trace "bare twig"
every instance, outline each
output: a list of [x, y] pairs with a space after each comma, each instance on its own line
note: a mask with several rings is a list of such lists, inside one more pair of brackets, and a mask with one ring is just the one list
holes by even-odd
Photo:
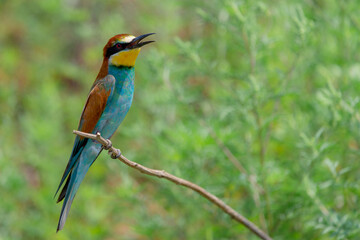
[[248, 175], [248, 173], [245, 168], [244, 168], [240, 162], [234, 155], [230, 150], [218, 137], [215, 132], [205, 121], [201, 119], [200, 122], [200, 124], [207, 128], [211, 136], [215, 141], [218, 146], [220, 147], [223, 152], [235, 167], [242, 173], [246, 175]]
[[[240, 162], [231, 151], [221, 140], [216, 134], [214, 130], [203, 120], [199, 120], [201, 124], [208, 129], [211, 136], [219, 147], [234, 166], [242, 173], [243, 173], [248, 180], [251, 185], [251, 188], [253, 193], [253, 197], [255, 204], [257, 208], [261, 208], [260, 195], [260, 194], [264, 192], [264, 191], [261, 186], [260, 187], [257, 183], [257, 176], [254, 174], [249, 174], [247, 170], [242, 166]], [[260, 210], [260, 221], [261, 225], [266, 227], [266, 222], [264, 214]]]
[[[271, 222], [270, 203], [269, 196], [267, 190], [264, 173], [265, 161], [265, 155], [267, 146], [265, 142], [264, 143], [263, 132], [263, 126], [261, 117], [259, 113], [256, 96], [254, 94], [254, 99], [253, 114], [255, 118], [257, 129], [257, 134], [259, 145], [259, 156], [261, 168], [261, 180], [262, 186], [264, 191], [262, 192], [264, 196], [265, 200], [265, 213], [267, 217], [268, 222]], [[265, 216], [261, 213], [261, 221], [262, 225], [268, 233], [268, 225], [265, 220]]]
[[[262, 239], [267, 240], [271, 240], [271, 238], [250, 221], [237, 212], [218, 198], [205, 190], [201, 187], [193, 183], [183, 179], [170, 174], [163, 170], [159, 170], [151, 169], [129, 160], [121, 154], [117, 159], [129, 166], [145, 174], [158, 177], [160, 178], [164, 178], [176, 184], [184, 186], [195, 191], [216, 205], [226, 213], [234, 219], [242, 224], [250, 230], [255, 234]], [[104, 146], [114, 158], [120, 151], [112, 146], [110, 140], [103, 138], [98, 132], [96, 135], [74, 130], [73, 133], [77, 135], [95, 140]]]

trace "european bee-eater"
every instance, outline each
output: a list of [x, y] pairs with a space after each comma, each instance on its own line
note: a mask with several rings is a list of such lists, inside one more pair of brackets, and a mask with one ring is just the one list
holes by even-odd
[[[120, 34], [110, 38], [103, 50], [103, 60], [102, 65], [94, 83], [91, 88], [80, 119], [78, 130], [84, 132], [96, 134], [99, 131], [104, 138], [111, 138], [111, 137], [125, 117], [131, 106], [134, 92], [134, 66], [141, 47], [152, 42], [150, 41], [140, 42], [146, 37], [155, 33], [150, 33], [136, 37], [126, 34]], [[58, 224], [57, 231], [61, 230], [64, 226], [66, 220], [72, 203], [77, 191], [89, 168], [91, 166], [103, 149], [102, 145], [90, 139], [76, 136], [72, 152], [55, 196], [66, 179], [66, 182], [62, 189], [58, 198], [57, 202], [64, 200]]]

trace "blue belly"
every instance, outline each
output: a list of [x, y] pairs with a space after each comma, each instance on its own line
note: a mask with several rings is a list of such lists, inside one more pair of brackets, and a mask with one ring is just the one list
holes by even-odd
[[[109, 67], [109, 74], [113, 75], [116, 79], [115, 88], [112, 95], [107, 101], [105, 109], [93, 131], [94, 134], [100, 132], [104, 138], [109, 139], [115, 132], [121, 123], [124, 119], [131, 106], [133, 97], [134, 89], [134, 68], [121, 68]], [[83, 150], [79, 160], [80, 164], [85, 164], [84, 168], [88, 169], [93, 162], [94, 162], [101, 151], [102, 150], [101, 145], [94, 140], [89, 140]]]
[[119, 68], [111, 66], [109, 68], [109, 74], [114, 76], [116, 80], [115, 87], [114, 91], [110, 99], [108, 99], [106, 106], [102, 115], [94, 129], [94, 133], [99, 132], [105, 138], [110, 138], [114, 133], [125, 117], [131, 106], [133, 97], [134, 89], [134, 68], [129, 68], [127, 67], [123, 68]]

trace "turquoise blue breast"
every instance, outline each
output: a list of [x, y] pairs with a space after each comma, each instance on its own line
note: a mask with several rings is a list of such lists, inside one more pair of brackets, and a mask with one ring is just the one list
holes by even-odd
[[108, 73], [112, 75], [116, 78], [115, 88], [112, 94], [107, 101], [105, 109], [99, 121], [94, 130], [97, 131], [101, 132], [102, 136], [106, 138], [110, 138], [116, 130], [125, 117], [131, 106], [133, 97], [134, 89], [134, 80], [135, 74], [134, 67], [117, 67], [110, 65]]

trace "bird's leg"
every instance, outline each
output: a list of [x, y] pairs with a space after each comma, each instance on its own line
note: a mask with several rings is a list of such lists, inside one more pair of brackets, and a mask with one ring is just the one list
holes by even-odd
[[[106, 142], [106, 144], [102, 143], [103, 144], [102, 147], [103, 149], [108, 150], [108, 154], [109, 154], [111, 158], [116, 159], [120, 157], [121, 156], [121, 152], [120, 149], [117, 149], [112, 146], [112, 142], [108, 139], [104, 139]], [[99, 138], [101, 141], [101, 134], [102, 133], [98, 132], [96, 134], [96, 138], [99, 142]]]
[[109, 139], [105, 139], [107, 140], [107, 145], [103, 145], [103, 149], [108, 150], [112, 147], [112, 143]]
[[108, 151], [110, 152], [108, 152], [112, 159], [116, 159], [120, 157], [121, 156], [121, 152], [120, 149], [113, 148]]

